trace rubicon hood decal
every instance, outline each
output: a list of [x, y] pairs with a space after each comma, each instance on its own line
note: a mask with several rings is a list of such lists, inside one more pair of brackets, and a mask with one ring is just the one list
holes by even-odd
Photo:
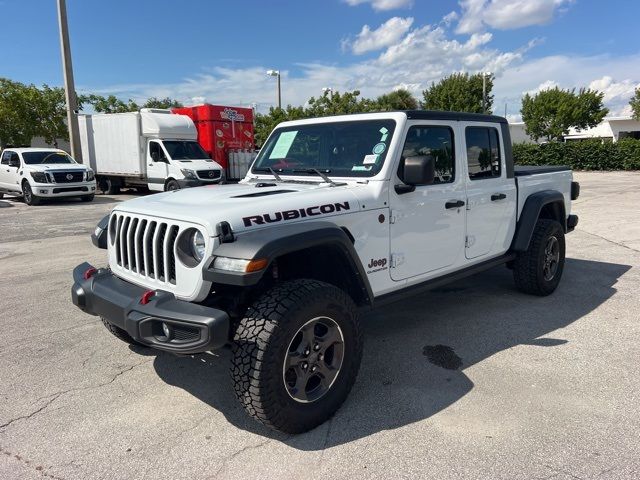
[[326, 214], [348, 210], [350, 210], [350, 206], [348, 201], [342, 202], [319, 205], [304, 208], [281, 211], [243, 217], [243, 222], [246, 227], [254, 225], [263, 225], [267, 223], [272, 223]]

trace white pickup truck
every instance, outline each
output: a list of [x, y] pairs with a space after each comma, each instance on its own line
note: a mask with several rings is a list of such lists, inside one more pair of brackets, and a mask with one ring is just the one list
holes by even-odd
[[359, 321], [366, 319], [367, 310], [501, 264], [513, 270], [516, 288], [533, 295], [548, 295], [556, 289], [563, 273], [566, 234], [575, 228], [578, 218], [571, 214], [571, 200], [577, 198], [580, 189], [568, 167], [514, 168], [508, 125], [503, 117], [447, 112], [410, 111], [329, 117], [282, 123], [273, 131], [242, 183], [169, 192], [122, 202], [99, 223], [92, 238], [95, 245], [107, 249], [108, 267], [97, 268], [85, 263], [73, 270], [72, 302], [87, 313], [100, 316], [106, 327], [120, 339], [170, 352], [192, 354], [232, 345], [232, 376], [235, 392], [248, 413], [271, 428], [290, 433], [307, 431], [328, 419], [341, 405], [355, 381], [364, 345]]
[[38, 205], [43, 198], [78, 197], [85, 201], [93, 201], [96, 189], [96, 183], [92, 169], [76, 162], [72, 157], [62, 150], [50, 148], [6, 148], [0, 156], [0, 199], [6, 194], [22, 196], [27, 205]]

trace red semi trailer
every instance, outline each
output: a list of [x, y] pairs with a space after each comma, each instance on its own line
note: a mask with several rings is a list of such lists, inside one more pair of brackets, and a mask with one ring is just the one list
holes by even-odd
[[239, 150], [255, 150], [253, 123], [253, 110], [249, 108], [234, 107], [206, 104], [172, 109], [172, 113], [186, 115], [192, 119], [198, 132], [198, 142], [211, 158], [229, 171], [228, 157], [230, 151]]

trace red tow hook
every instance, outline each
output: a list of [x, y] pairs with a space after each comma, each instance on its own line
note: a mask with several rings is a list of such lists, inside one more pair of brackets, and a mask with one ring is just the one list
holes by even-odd
[[83, 273], [83, 277], [86, 281], [87, 280], [93, 276], [97, 271], [98, 270], [94, 267], [90, 267]]
[[140, 304], [145, 305], [149, 303], [151, 299], [155, 294], [156, 292], [152, 290], [148, 290], [143, 293], [140, 300]]

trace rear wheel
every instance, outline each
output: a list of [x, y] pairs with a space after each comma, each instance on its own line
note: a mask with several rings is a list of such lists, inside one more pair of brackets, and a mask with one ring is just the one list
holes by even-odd
[[113, 335], [119, 339], [127, 343], [134, 345], [142, 345], [142, 344], [133, 339], [126, 331], [110, 323], [109, 321], [102, 317], [100, 317], [103, 324], [108, 331]]
[[23, 183], [22, 188], [23, 197], [26, 204], [32, 206], [40, 204], [40, 198], [36, 196], [33, 192], [29, 183], [25, 180]]
[[514, 278], [517, 288], [526, 293], [542, 296], [550, 295], [557, 287], [562, 276], [565, 260], [565, 240], [563, 228], [557, 221], [548, 219], [539, 219], [536, 225], [527, 251], [519, 253], [514, 263]]
[[319, 281], [302, 279], [283, 283], [275, 287], [259, 299], [249, 308], [234, 334], [232, 376], [236, 396], [250, 415], [270, 428], [288, 433], [301, 433], [316, 427], [331, 417], [345, 400], [355, 381], [362, 354], [362, 336], [354, 303], [346, 293], [336, 287]]
[[120, 193], [120, 186], [110, 178], [103, 178], [99, 180], [98, 184], [103, 193], [107, 195], [115, 195]]

